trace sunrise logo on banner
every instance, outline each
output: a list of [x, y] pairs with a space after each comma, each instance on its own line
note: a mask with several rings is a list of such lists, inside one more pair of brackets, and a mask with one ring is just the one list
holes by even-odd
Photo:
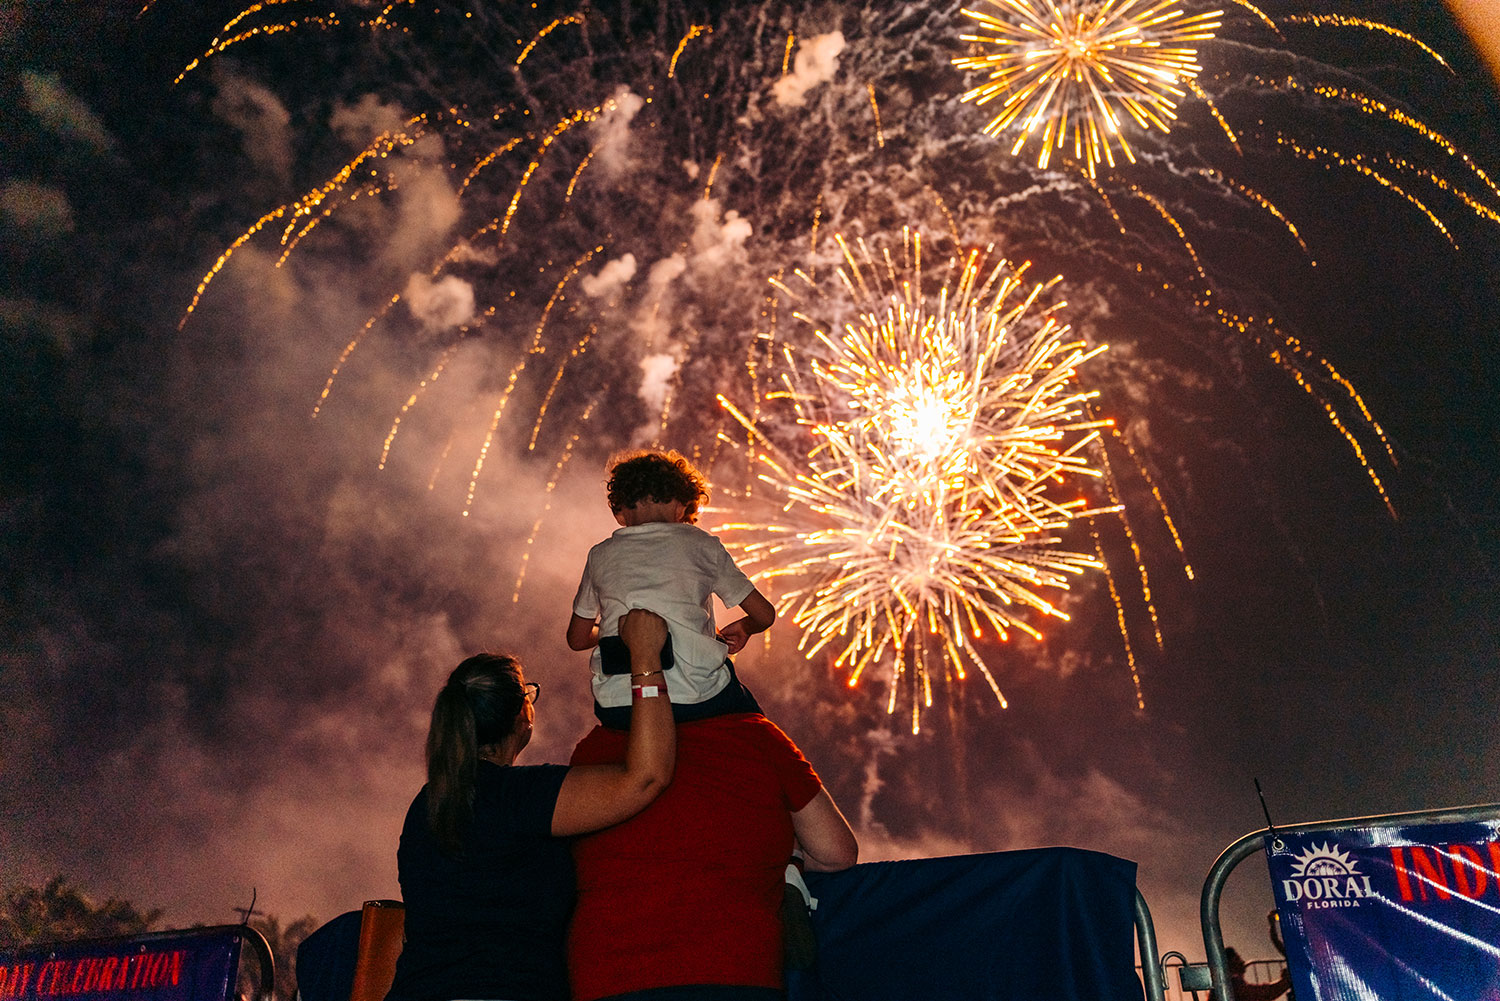
[[1266, 835], [1265, 848], [1296, 996], [1301, 1001], [1477, 1001], [1500, 998], [1500, 820], [1436, 825], [1373, 826]]
[[1334, 843], [1313, 846], [1296, 858], [1292, 867], [1292, 876], [1283, 880], [1282, 890], [1286, 900], [1292, 902], [1305, 901], [1308, 908], [1351, 907], [1358, 906], [1362, 898], [1375, 896], [1369, 875], [1360, 875], [1354, 860]]

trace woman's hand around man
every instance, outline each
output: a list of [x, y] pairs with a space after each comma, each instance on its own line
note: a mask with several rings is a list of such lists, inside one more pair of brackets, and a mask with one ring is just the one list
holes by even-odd
[[551, 833], [555, 836], [570, 836], [595, 831], [629, 819], [652, 802], [671, 781], [676, 756], [676, 730], [666, 686], [660, 671], [659, 654], [668, 634], [665, 620], [650, 611], [634, 609], [620, 620], [620, 635], [630, 649], [633, 690], [631, 729], [624, 763], [572, 766], [561, 787], [552, 817]]

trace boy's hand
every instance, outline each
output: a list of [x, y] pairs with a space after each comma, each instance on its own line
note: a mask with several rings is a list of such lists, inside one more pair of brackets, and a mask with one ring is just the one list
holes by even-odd
[[720, 637], [726, 644], [730, 655], [737, 654], [746, 644], [752, 634], [748, 627], [748, 619], [743, 617], [723, 626], [719, 632]]
[[775, 608], [761, 593], [758, 589], [753, 589], [740, 603], [738, 607], [745, 613], [743, 617], [722, 627], [719, 633], [720, 637], [726, 644], [731, 655], [739, 652], [746, 644], [750, 636], [765, 631], [774, 623], [776, 616]]

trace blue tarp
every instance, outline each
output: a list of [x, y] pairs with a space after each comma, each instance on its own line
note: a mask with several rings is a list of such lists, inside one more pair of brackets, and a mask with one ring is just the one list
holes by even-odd
[[362, 911], [352, 910], [339, 916], [308, 935], [298, 947], [296, 958], [298, 990], [303, 1001], [349, 1001], [357, 958], [362, 917]]
[[[1135, 863], [1104, 854], [1069, 848], [1043, 849], [864, 864], [837, 874], [808, 873], [807, 882], [820, 903], [812, 918], [819, 942], [819, 958], [813, 969], [788, 972], [789, 1001], [1140, 1001], [1143, 992], [1135, 971], [1134, 942]], [[348, 1001], [359, 934], [360, 912], [351, 910], [308, 937], [298, 952], [299, 985], [304, 1001]]]
[[1089, 1001], [1140, 1001], [1143, 992], [1135, 971], [1134, 940], [1135, 863], [1104, 854], [1069, 848], [1045, 849], [862, 864], [839, 874], [808, 873], [807, 882], [819, 905], [812, 918], [818, 938], [818, 960], [810, 970], [788, 972], [790, 1001]]

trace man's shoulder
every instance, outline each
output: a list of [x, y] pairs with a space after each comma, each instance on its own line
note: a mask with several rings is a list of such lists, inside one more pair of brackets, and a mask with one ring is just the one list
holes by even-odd
[[797, 769], [806, 760], [797, 744], [771, 720], [760, 714], [734, 714], [679, 724], [678, 731], [679, 765], [686, 761], [738, 774], [765, 774], [767, 770], [779, 776], [786, 774], [787, 769]]
[[708, 718], [679, 725], [679, 733], [684, 736], [691, 736], [710, 741], [727, 740], [743, 740], [792, 744], [791, 740], [778, 725], [761, 713], [738, 713]]
[[611, 729], [597, 724], [590, 732], [583, 737], [575, 747], [570, 760], [571, 765], [593, 764], [617, 761], [622, 758], [628, 737], [628, 732]]

